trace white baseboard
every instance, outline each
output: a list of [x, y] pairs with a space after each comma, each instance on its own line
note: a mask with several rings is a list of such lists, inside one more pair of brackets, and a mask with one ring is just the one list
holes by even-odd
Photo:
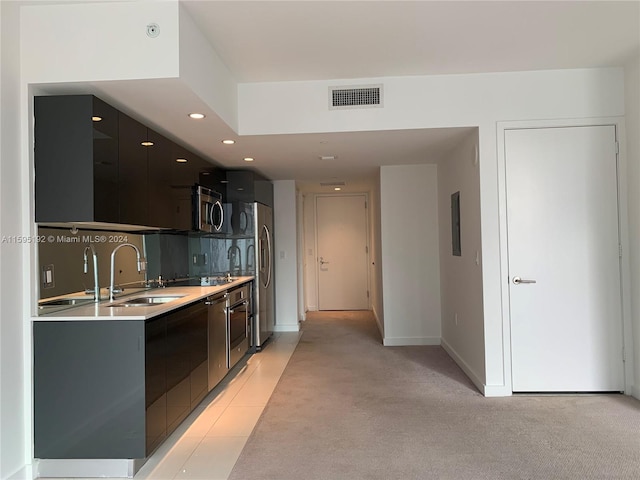
[[67, 478], [72, 477], [84, 477], [88, 478], [101, 477], [115, 477], [132, 478], [145, 462], [145, 459], [39, 459], [37, 469], [37, 477]]
[[505, 385], [484, 385], [481, 391], [485, 397], [503, 397], [512, 396], [513, 393], [511, 389]]
[[440, 345], [441, 341], [441, 337], [383, 337], [383, 345], [386, 346], [430, 346]]
[[298, 322], [294, 325], [289, 324], [285, 325], [274, 325], [274, 332], [296, 332], [300, 331], [300, 327]]
[[441, 343], [443, 348], [456, 363], [464, 372], [483, 395], [487, 397], [496, 397], [511, 396], [512, 394], [511, 390], [504, 385], [485, 385], [481, 379], [456, 351], [453, 347], [447, 343], [445, 339], [443, 338]]

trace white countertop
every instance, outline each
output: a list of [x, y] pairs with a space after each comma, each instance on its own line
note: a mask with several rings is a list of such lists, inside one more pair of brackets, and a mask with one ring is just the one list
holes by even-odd
[[[102, 301], [98, 303], [89, 303], [72, 307], [38, 316], [32, 317], [32, 321], [72, 321], [95, 320], [145, 320], [169, 312], [173, 310], [240, 285], [253, 280], [254, 276], [242, 276], [231, 282], [215, 286], [179, 286], [151, 289], [143, 292], [139, 291], [128, 295], [120, 296], [113, 301]], [[134, 298], [142, 296], [156, 296], [161, 297], [182, 295], [181, 297], [165, 303], [140, 306], [120, 307], [108, 305], [123, 303], [128, 298]]]

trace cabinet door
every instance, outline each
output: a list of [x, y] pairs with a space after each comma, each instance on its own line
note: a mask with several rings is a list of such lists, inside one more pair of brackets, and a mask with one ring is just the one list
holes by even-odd
[[93, 199], [94, 217], [95, 221], [119, 223], [118, 201], [118, 162], [119, 134], [118, 127], [119, 119], [118, 111], [114, 108], [97, 98], [93, 96], [93, 114], [92, 118], [93, 132], [93, 176], [94, 194]]
[[172, 142], [155, 131], [148, 129], [148, 140], [153, 143], [153, 146], [148, 148], [148, 221], [149, 226], [168, 228], [178, 228], [175, 221], [175, 207], [173, 198], [172, 179], [172, 172], [174, 159], [172, 157]]
[[[172, 167], [171, 182], [174, 217], [173, 222], [175, 229], [188, 231], [193, 228], [193, 188], [196, 182], [196, 178], [192, 169], [191, 154], [185, 149], [176, 143], [172, 143], [171, 149]], [[177, 160], [187, 160], [185, 162]]]
[[167, 420], [166, 416], [167, 408], [166, 385], [166, 355], [167, 351], [166, 338], [166, 320], [163, 317], [149, 320], [145, 323], [145, 409], [146, 431], [146, 454], [147, 456], [167, 437]]
[[204, 303], [200, 303], [189, 308], [190, 361], [191, 375], [191, 409], [193, 410], [208, 392], [208, 343], [207, 339], [208, 319], [208, 308]]
[[148, 209], [147, 200], [148, 196], [147, 159], [147, 149], [155, 146], [142, 145], [148, 142], [147, 133], [147, 127], [120, 112], [119, 119], [119, 173], [118, 177], [119, 215], [120, 219], [119, 223], [135, 225], [147, 225], [148, 215]]
[[34, 101], [34, 114], [36, 118], [35, 135], [35, 170], [36, 222], [119, 222], [118, 193], [118, 134], [119, 114], [117, 110], [99, 99], [91, 95], [66, 95], [56, 96], [36, 97]]
[[170, 434], [190, 412], [191, 407], [190, 386], [190, 375], [191, 371], [190, 358], [189, 318], [187, 309], [172, 313], [166, 316], [167, 328], [167, 352], [166, 363], [167, 385], [167, 429]]

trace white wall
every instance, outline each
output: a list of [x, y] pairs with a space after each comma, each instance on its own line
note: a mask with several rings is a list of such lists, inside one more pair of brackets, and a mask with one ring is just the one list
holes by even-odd
[[[628, 200], [630, 260], [631, 291], [630, 295], [633, 327], [634, 349], [633, 361], [635, 377], [633, 394], [636, 398], [640, 398], [640, 60], [637, 56], [625, 66], [625, 123], [627, 139], [626, 147], [628, 174], [627, 182]], [[632, 361], [629, 354], [626, 361]]]
[[[120, 2], [56, 5], [39, 5], [22, 8], [21, 43], [24, 61], [22, 65], [23, 80], [34, 83], [165, 78], [179, 77], [179, 21], [177, 0], [159, 2]], [[148, 23], [157, 23], [160, 27], [160, 35], [154, 39], [147, 36], [146, 31]]]
[[297, 247], [296, 224], [297, 216], [296, 212], [297, 202], [295, 180], [281, 180], [273, 182], [274, 188], [274, 249], [275, 295], [276, 299], [275, 310], [275, 331], [299, 331], [297, 303], [297, 289], [298, 285], [297, 272]]
[[[484, 376], [484, 333], [482, 287], [482, 267], [479, 260], [482, 256], [480, 214], [480, 183], [477, 159], [478, 131], [470, 133], [448, 156], [438, 162], [439, 233], [440, 245], [440, 277], [442, 320], [442, 345], [465, 371], [481, 390]], [[451, 195], [456, 192], [460, 192], [461, 256], [454, 256], [452, 252]]]
[[[245, 134], [293, 133], [471, 126], [479, 126], [482, 258], [485, 359], [484, 393], [488, 395], [510, 395], [506, 380], [510, 375], [509, 366], [505, 359], [505, 344], [508, 340], [503, 335], [507, 320], [502, 311], [502, 280], [500, 265], [506, 261], [500, 248], [507, 238], [501, 238], [497, 151], [497, 122], [510, 120], [561, 119], [624, 116], [624, 71], [620, 68], [594, 69], [565, 70], [461, 75], [394, 77], [324, 81], [240, 84], [239, 89], [239, 133]], [[370, 83], [383, 84], [385, 100], [384, 109], [329, 110], [327, 106], [327, 88], [333, 85], [361, 85]], [[474, 371], [482, 371], [483, 364], [472, 365]], [[290, 99], [285, 106], [280, 101], [281, 97]], [[386, 304], [387, 289], [383, 284]], [[387, 261], [383, 257], [383, 271]]]
[[181, 4], [179, 14], [179, 66], [180, 78], [223, 120], [233, 129], [237, 129], [237, 84], [231, 73], [196, 25], [184, 7]]
[[381, 235], [382, 267], [382, 283], [384, 291], [384, 345], [440, 345], [441, 327], [438, 217], [437, 165], [409, 165], [405, 166], [383, 166], [380, 170]]
[[[24, 364], [30, 350], [25, 346], [29, 332], [28, 325], [23, 319], [30, 313], [24, 307], [22, 300], [25, 296], [23, 266], [28, 259], [28, 250], [16, 244], [0, 243], [0, 478], [7, 478], [15, 474], [18, 479], [28, 474], [23, 469], [31, 455], [26, 446], [30, 443], [30, 419], [27, 381], [31, 381]], [[0, 76], [0, 166], [0, 236], [20, 235], [24, 234], [22, 220], [24, 210], [29, 207], [22, 202], [24, 188], [23, 169], [29, 168], [20, 161], [22, 157], [21, 111], [23, 94], [19, 80], [20, 50], [19, 25], [19, 5], [13, 2], [0, 2], [0, 43], [1, 47]]]

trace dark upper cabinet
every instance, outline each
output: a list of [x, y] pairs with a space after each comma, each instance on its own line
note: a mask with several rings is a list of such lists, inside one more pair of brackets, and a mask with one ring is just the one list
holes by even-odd
[[272, 182], [256, 172], [249, 170], [228, 170], [226, 173], [227, 189], [225, 201], [236, 202], [236, 201], [249, 203], [258, 202], [268, 206], [273, 207], [273, 186]]
[[156, 147], [148, 140], [147, 127], [119, 111], [119, 124], [118, 128], [119, 136], [119, 162], [118, 187], [119, 223], [135, 225], [149, 225], [148, 192], [148, 151]]
[[119, 222], [118, 198], [118, 111], [92, 95], [36, 97], [34, 101], [35, 131], [35, 222]]
[[193, 187], [198, 183], [220, 192], [225, 175], [223, 170], [91, 95], [34, 97], [35, 127], [35, 203], [36, 223], [84, 222], [124, 224], [187, 231], [192, 230]]
[[165, 137], [148, 128], [147, 135], [148, 140], [154, 144], [147, 149], [148, 195], [147, 201], [148, 209], [148, 225], [163, 228], [177, 228], [175, 220], [176, 208], [173, 197], [175, 192], [172, 186], [173, 163], [172, 152], [172, 142]]

